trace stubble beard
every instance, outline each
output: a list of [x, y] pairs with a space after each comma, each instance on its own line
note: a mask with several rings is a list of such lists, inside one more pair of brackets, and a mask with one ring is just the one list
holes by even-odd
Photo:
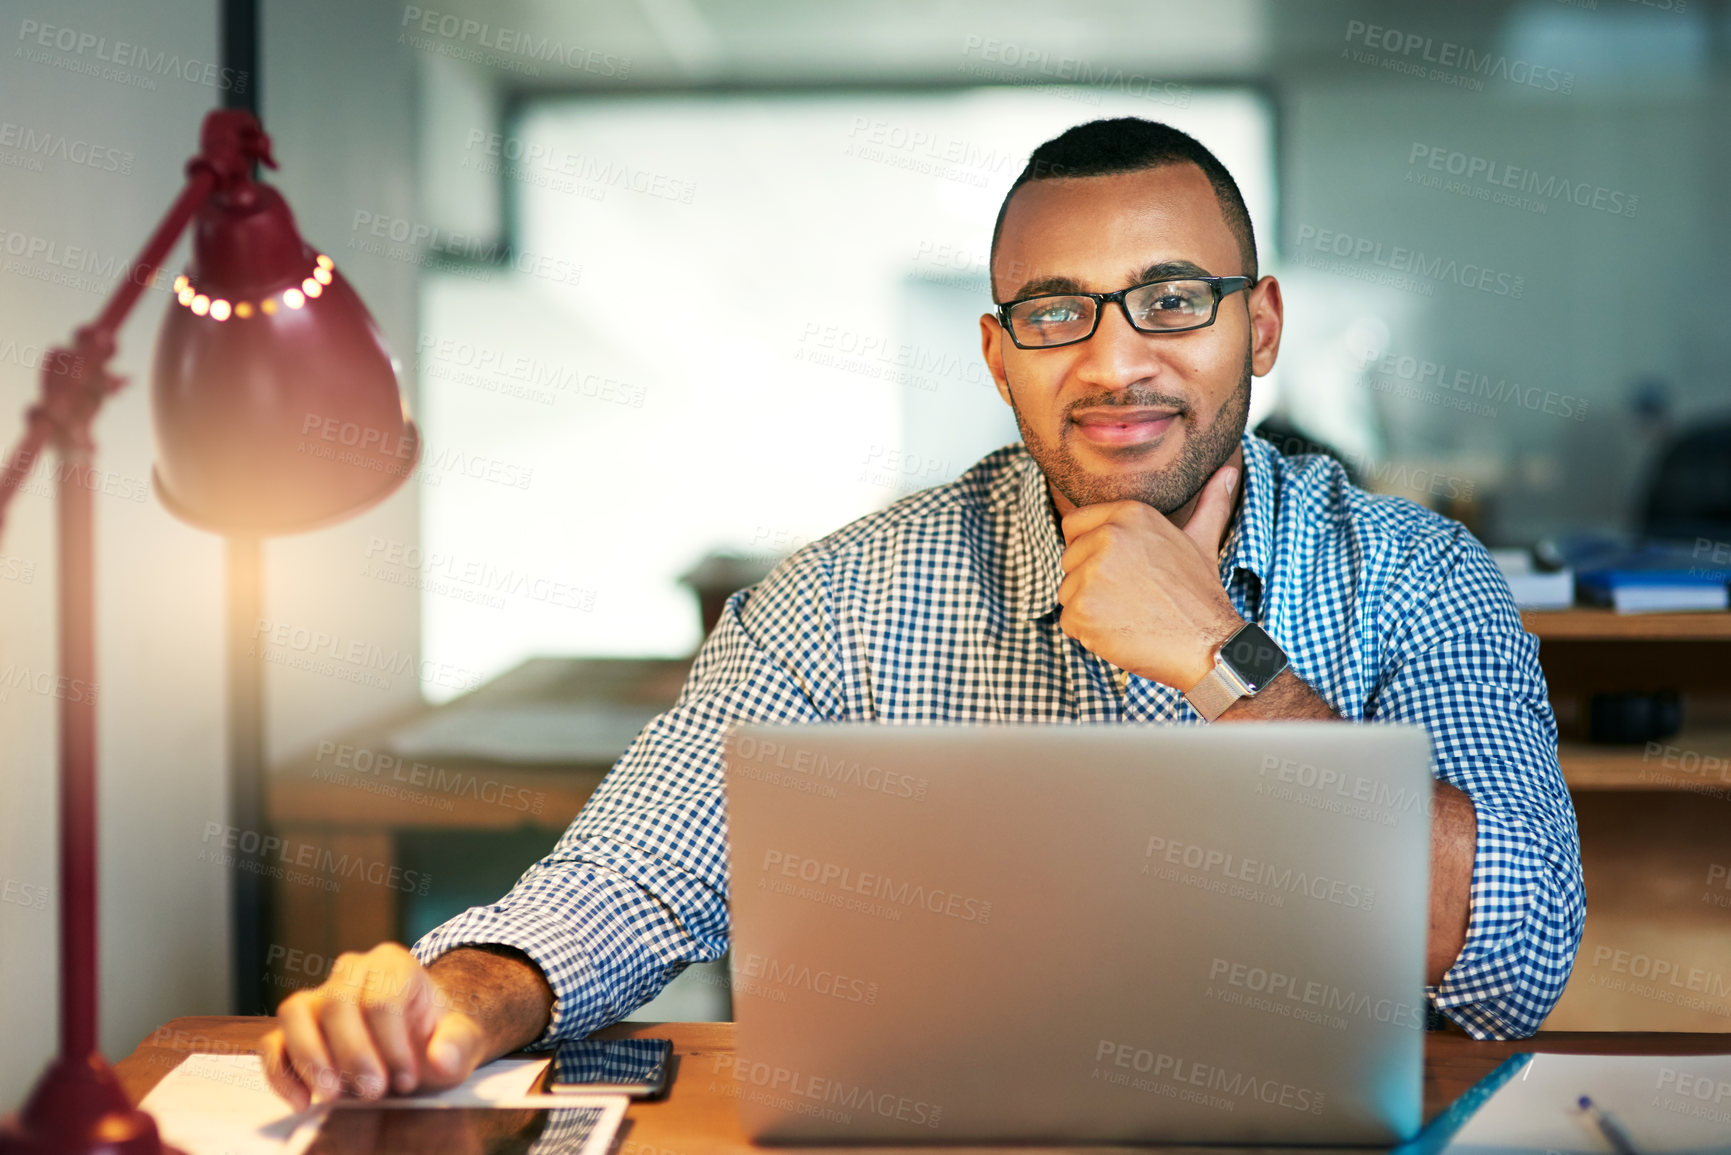
[[1129, 390], [1120, 395], [1080, 400], [1066, 410], [1057, 446], [1050, 445], [1029, 425], [1012, 392], [1012, 408], [1024, 443], [1052, 486], [1076, 507], [1123, 500], [1138, 500], [1169, 516], [1186, 506], [1238, 448], [1247, 423], [1252, 375], [1251, 357], [1247, 348], [1239, 385], [1210, 424], [1192, 429], [1177, 459], [1170, 467], [1104, 477], [1085, 469], [1070, 452], [1069, 439], [1076, 435], [1068, 411], [1083, 407], [1148, 406], [1178, 409], [1177, 421], [1190, 423], [1196, 415], [1181, 399], [1146, 391]]

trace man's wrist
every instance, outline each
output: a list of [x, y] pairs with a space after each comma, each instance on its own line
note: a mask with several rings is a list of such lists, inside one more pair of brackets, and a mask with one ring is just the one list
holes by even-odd
[[1292, 720], [1341, 720], [1341, 715], [1289, 666], [1253, 697], [1241, 697], [1216, 718], [1217, 722]]
[[1214, 671], [1220, 647], [1247, 623], [1234, 614], [1204, 629], [1198, 637], [1199, 650], [1191, 669], [1180, 684], [1174, 687], [1182, 693], [1186, 693]]
[[481, 1029], [487, 1041], [488, 1059], [517, 1050], [537, 1040], [547, 1029], [556, 996], [538, 964], [522, 950], [502, 944], [487, 943], [458, 946], [437, 957], [426, 969], [446, 998], [446, 1008], [468, 1015]]

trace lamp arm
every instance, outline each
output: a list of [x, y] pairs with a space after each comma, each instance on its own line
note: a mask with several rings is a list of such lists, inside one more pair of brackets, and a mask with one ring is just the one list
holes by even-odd
[[4, 531], [6, 508], [51, 439], [59, 452], [91, 449], [90, 424], [104, 399], [124, 386], [126, 379], [110, 375], [105, 368], [115, 352], [118, 331], [144, 291], [154, 283], [161, 266], [196, 213], [218, 189], [232, 190], [250, 181], [254, 160], [276, 168], [268, 138], [252, 113], [237, 109], [211, 111], [203, 124], [200, 153], [186, 164], [186, 184], [94, 321], [75, 331], [72, 348], [58, 347], [47, 352], [41, 366], [41, 399], [26, 412], [26, 430], [0, 470], [0, 532]]
[[59, 695], [60, 925], [60, 1057], [45, 1072], [19, 1116], [0, 1122], [0, 1155], [159, 1155], [164, 1149], [151, 1117], [133, 1108], [97, 1046], [99, 979], [98, 949], [96, 693], [93, 498], [88, 481], [94, 453], [91, 424], [103, 400], [125, 383], [107, 371], [119, 328], [195, 214], [218, 192], [245, 191], [255, 159], [271, 163], [268, 139], [250, 112], [216, 109], [204, 119], [200, 153], [188, 163], [186, 184], [95, 321], [77, 330], [71, 347], [51, 350], [42, 367], [42, 396], [28, 411], [26, 431], [0, 473], [0, 516], [50, 441], [61, 461], [56, 493], [59, 673], [70, 692]]

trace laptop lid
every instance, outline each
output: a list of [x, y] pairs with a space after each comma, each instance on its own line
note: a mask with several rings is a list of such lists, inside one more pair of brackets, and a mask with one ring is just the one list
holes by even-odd
[[725, 739], [736, 1056], [716, 1061], [749, 1136], [757, 1141], [1386, 1143], [1411, 1137], [1421, 1122], [1430, 812], [1429, 737], [1420, 726], [1277, 723], [1231, 726], [847, 724], [739, 725]]

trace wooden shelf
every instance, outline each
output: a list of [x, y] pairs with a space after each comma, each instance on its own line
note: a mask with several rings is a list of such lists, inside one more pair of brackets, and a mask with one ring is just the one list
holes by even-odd
[[1605, 608], [1577, 608], [1565, 610], [1527, 611], [1522, 614], [1523, 624], [1528, 631], [1543, 640], [1609, 641], [1671, 640], [1731, 641], [1731, 612], [1620, 614]]
[[1687, 729], [1660, 743], [1662, 750], [1649, 754], [1646, 744], [1625, 746], [1599, 745], [1580, 742], [1564, 742], [1559, 744], [1559, 759], [1564, 778], [1572, 790], [1614, 791], [1619, 790], [1665, 791], [1692, 790], [1731, 801], [1731, 729]]

